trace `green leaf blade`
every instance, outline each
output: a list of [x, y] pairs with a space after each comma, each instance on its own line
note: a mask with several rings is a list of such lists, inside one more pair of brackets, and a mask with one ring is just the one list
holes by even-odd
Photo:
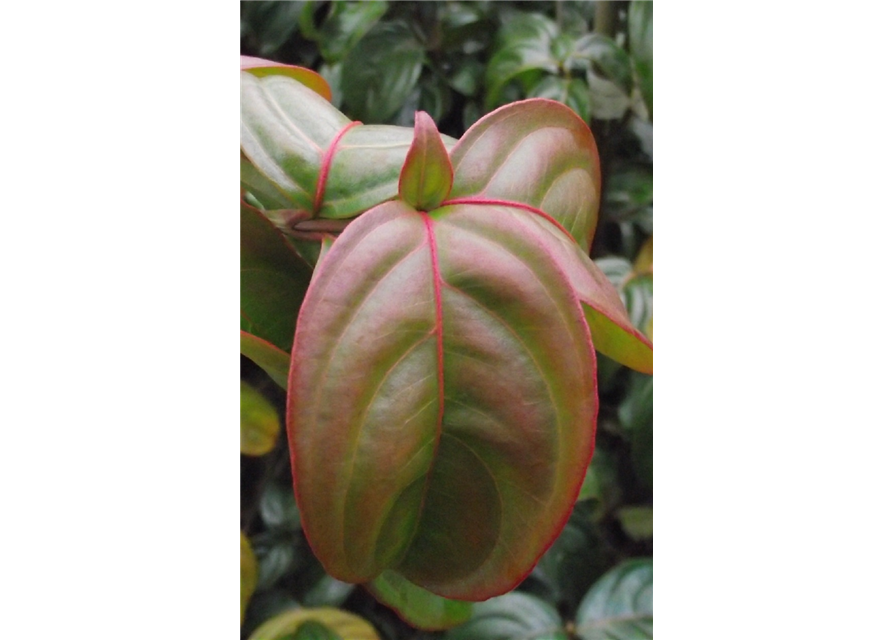
[[448, 153], [441, 139], [433, 120], [426, 112], [418, 111], [415, 117], [414, 137], [400, 175], [399, 186], [400, 197], [414, 208], [425, 212], [437, 208], [449, 193], [452, 186], [453, 172]]
[[527, 640], [569, 640], [558, 612], [549, 604], [534, 596], [521, 592], [513, 592], [475, 605], [471, 619], [465, 624], [446, 633], [446, 640], [516, 640], [520, 638]]
[[241, 201], [241, 244], [240, 265], [242, 330], [270, 343], [282, 350], [291, 350], [297, 314], [312, 275], [311, 267], [297, 255], [282, 235], [260, 211]]
[[372, 582], [365, 585], [376, 599], [395, 610], [401, 618], [413, 627], [425, 630], [444, 630], [465, 622], [472, 615], [472, 603], [446, 599], [429, 592], [413, 584], [393, 571], [385, 571]]
[[653, 563], [651, 558], [627, 561], [617, 566], [599, 579], [584, 596], [576, 615], [576, 633], [584, 640], [612, 640], [616, 638], [627, 638], [631, 640], [648, 639], [652, 638], [652, 627], [653, 605], [652, 601]]

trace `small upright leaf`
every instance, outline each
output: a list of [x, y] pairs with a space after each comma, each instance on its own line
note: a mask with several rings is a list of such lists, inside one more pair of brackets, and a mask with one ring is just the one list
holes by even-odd
[[652, 559], [628, 560], [617, 566], [599, 579], [584, 596], [576, 615], [576, 634], [584, 640], [613, 640], [619, 638], [634, 640], [643, 640], [652, 638], [652, 580], [653, 568]]
[[243, 532], [240, 532], [241, 538], [240, 565], [241, 618], [244, 623], [245, 612], [249, 601], [256, 587], [257, 581], [257, 563], [249, 541]]
[[438, 207], [447, 196], [452, 186], [453, 172], [448, 153], [431, 117], [423, 111], [417, 111], [415, 117], [414, 137], [400, 175], [399, 186], [400, 197], [417, 210], [428, 211]]
[[472, 606], [471, 602], [452, 600], [443, 598], [413, 584], [393, 571], [386, 571], [365, 586], [379, 601], [395, 610], [402, 619], [416, 628], [428, 630], [441, 630], [453, 627], [466, 621], [472, 615]]
[[242, 380], [241, 385], [241, 452], [247, 455], [264, 455], [274, 448], [279, 429], [279, 419], [275, 409], [261, 394]]
[[313, 622], [320, 626], [315, 628], [317, 632], [322, 628], [332, 636], [346, 640], [380, 640], [375, 630], [368, 622], [353, 614], [334, 608], [323, 607], [319, 608], [295, 609], [282, 613], [267, 621], [252, 633], [249, 640], [291, 640], [300, 629], [306, 632], [312, 631], [314, 627], [306, 628], [305, 624]]
[[474, 605], [471, 619], [463, 625], [449, 631], [446, 636], [446, 640], [514, 640], [522, 638], [526, 640], [568, 640], [569, 636], [565, 632], [561, 618], [555, 608], [537, 597], [519, 591], [515, 591]]

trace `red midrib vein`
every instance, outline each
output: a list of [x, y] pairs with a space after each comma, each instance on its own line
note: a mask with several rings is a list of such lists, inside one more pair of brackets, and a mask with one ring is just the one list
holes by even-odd
[[338, 132], [328, 147], [322, 159], [315, 193], [313, 211], [314, 216], [318, 214], [321, 208], [326, 186], [328, 176], [336, 148], [341, 139], [347, 131], [355, 126], [362, 124], [360, 121], [354, 121], [349, 123]]
[[532, 213], [543, 218], [551, 223], [574, 243], [576, 244], [576, 239], [554, 218], [543, 210], [528, 204], [516, 201], [488, 198], [479, 198], [473, 197], [456, 198], [443, 201], [439, 206], [441, 207], [462, 204], [502, 206], [521, 209]]
[[442, 426], [444, 411], [444, 367], [442, 289], [442, 281], [437, 254], [436, 240], [433, 229], [433, 222], [429, 214], [422, 212], [423, 219], [425, 223], [428, 244], [430, 249], [435, 299], [435, 324], [434, 331], [436, 335], [437, 345], [438, 400], [439, 404], [437, 427], [437, 436], [438, 442]]

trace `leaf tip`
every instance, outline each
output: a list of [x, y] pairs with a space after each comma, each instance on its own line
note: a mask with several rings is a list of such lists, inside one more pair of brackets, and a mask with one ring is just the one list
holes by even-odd
[[427, 211], [438, 207], [449, 194], [452, 188], [453, 170], [449, 155], [437, 129], [436, 124], [429, 114], [423, 111], [417, 111], [415, 115], [414, 136], [401, 171], [399, 181], [399, 197], [417, 209]]

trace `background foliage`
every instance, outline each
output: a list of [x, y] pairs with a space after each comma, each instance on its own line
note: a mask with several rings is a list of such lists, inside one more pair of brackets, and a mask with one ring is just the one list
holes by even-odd
[[[412, 126], [415, 110], [427, 110], [443, 133], [459, 138], [468, 126], [496, 106], [527, 97], [548, 97], [567, 104], [591, 125], [601, 155], [603, 187], [599, 223], [591, 255], [618, 289], [634, 324], [651, 338], [653, 330], [652, 133], [652, 11], [650, 2], [369, 2], [243, 2], [241, 6], [241, 53], [316, 69], [331, 83], [334, 104], [353, 120]], [[598, 356], [600, 405], [596, 451], [576, 506], [565, 529], [528, 578], [513, 592], [481, 604], [440, 606], [403, 593], [403, 617], [422, 627], [425, 621], [471, 619], [448, 631], [419, 631], [363, 589], [327, 577], [305, 541], [293, 495], [288, 452], [281, 424], [286, 398], [280, 387], [250, 361], [242, 357], [242, 506], [243, 637], [331, 638], [370, 637], [398, 640], [413, 638], [582, 638], [651, 638], [652, 540], [652, 379]], [[289, 612], [297, 607], [312, 611], [301, 617]], [[284, 615], [279, 629], [270, 619]]]

